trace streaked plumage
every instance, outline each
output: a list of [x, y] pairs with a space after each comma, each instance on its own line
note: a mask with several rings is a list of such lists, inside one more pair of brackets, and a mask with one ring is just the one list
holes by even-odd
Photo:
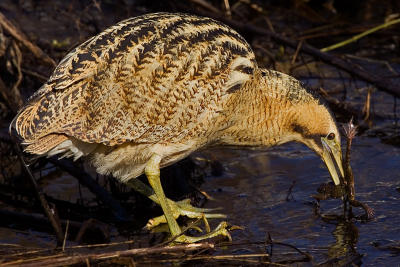
[[333, 117], [319, 98], [293, 78], [282, 73], [259, 68], [249, 44], [235, 31], [223, 24], [212, 19], [183, 14], [155, 13], [125, 20], [113, 26], [74, 49], [61, 61], [50, 78], [19, 113], [11, 125], [24, 142], [27, 152], [39, 155], [51, 155], [60, 154], [77, 158], [87, 155], [100, 174], [111, 174], [125, 182], [142, 174], [150, 158], [156, 153], [161, 159], [161, 167], [174, 163], [200, 148], [211, 144], [257, 146], [270, 146], [292, 141], [303, 142], [323, 157], [323, 143], [321, 139], [332, 133], [340, 154], [340, 139]]

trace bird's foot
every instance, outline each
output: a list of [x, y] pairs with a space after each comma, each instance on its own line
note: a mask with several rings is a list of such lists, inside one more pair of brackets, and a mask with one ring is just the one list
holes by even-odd
[[193, 243], [207, 239], [208, 239], [219, 236], [223, 236], [227, 237], [231, 242], [233, 240], [232, 239], [228, 229], [227, 230], [228, 226], [227, 222], [221, 222], [214, 230], [201, 236], [194, 237], [192, 236], [181, 235], [174, 239], [173, 244], [180, 243]]
[[[209, 228], [207, 219], [214, 218], [226, 218], [226, 215], [222, 214], [214, 213], [207, 213], [213, 211], [218, 210], [218, 208], [214, 209], [201, 208], [193, 207], [190, 203], [190, 199], [187, 199], [175, 202], [168, 199], [168, 203], [172, 211], [174, 218], [176, 219], [180, 216], [186, 216], [190, 218], [197, 219], [203, 219], [208, 233], [209, 232]], [[150, 219], [146, 225], [146, 227], [148, 230], [152, 229], [160, 224], [167, 223], [166, 217], [163, 215]]]

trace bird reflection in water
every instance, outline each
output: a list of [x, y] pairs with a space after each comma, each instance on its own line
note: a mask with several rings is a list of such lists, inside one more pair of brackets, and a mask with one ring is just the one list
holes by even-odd
[[332, 234], [336, 241], [330, 245], [328, 251], [329, 260], [323, 263], [326, 264], [338, 264], [338, 266], [346, 266], [352, 264], [355, 266], [361, 266], [361, 257], [363, 256], [356, 251], [356, 246], [358, 241], [359, 233], [358, 229], [354, 223], [350, 221], [339, 220], [336, 225], [336, 227]]

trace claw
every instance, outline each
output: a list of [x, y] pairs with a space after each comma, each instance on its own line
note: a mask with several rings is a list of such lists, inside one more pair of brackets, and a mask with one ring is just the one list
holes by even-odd
[[205, 227], [207, 233], [210, 233], [211, 231], [211, 229], [207, 219], [204, 213], [202, 217]]
[[203, 231], [199, 226], [192, 226], [188, 229], [192, 229], [195, 230], [200, 233], [204, 232]]
[[176, 220], [176, 218], [182, 215], [185, 215], [191, 218], [199, 218], [205, 220], [206, 227], [208, 225], [208, 221], [204, 218], [220, 218], [226, 216], [222, 214], [209, 214], [202, 212], [200, 212], [195, 208], [191, 206], [189, 201], [185, 200], [178, 203], [173, 202], [166, 197], [161, 184], [160, 177], [160, 163], [162, 159], [161, 155], [154, 153], [147, 162], [145, 168], [145, 173], [150, 185], [154, 192], [145, 185], [137, 182], [135, 188], [136, 188], [151, 199], [160, 205], [164, 213], [164, 216], [160, 216], [149, 221], [148, 225], [152, 227], [161, 223], [164, 221], [168, 223], [169, 232], [177, 240], [171, 240], [174, 242], [178, 242], [191, 243], [221, 235], [225, 236], [232, 240], [228, 230], [227, 229], [227, 223], [225, 222], [220, 223], [214, 231], [199, 237], [192, 237], [181, 235], [182, 231]]
[[234, 225], [230, 226], [229, 230], [231, 231], [236, 230], [245, 230], [245, 227], [241, 226]]

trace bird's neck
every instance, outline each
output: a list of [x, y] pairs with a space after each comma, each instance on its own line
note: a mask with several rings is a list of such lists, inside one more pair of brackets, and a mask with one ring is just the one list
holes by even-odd
[[255, 146], [272, 146], [292, 141], [296, 138], [292, 134], [290, 125], [292, 120], [296, 115], [294, 104], [288, 98], [285, 81], [282, 81], [282, 77], [275, 72], [261, 73], [256, 73], [253, 80], [249, 82], [233, 96], [228, 106], [228, 110], [229, 114], [234, 114], [229, 118], [231, 125], [223, 131], [220, 140], [221, 143], [226, 145]]

